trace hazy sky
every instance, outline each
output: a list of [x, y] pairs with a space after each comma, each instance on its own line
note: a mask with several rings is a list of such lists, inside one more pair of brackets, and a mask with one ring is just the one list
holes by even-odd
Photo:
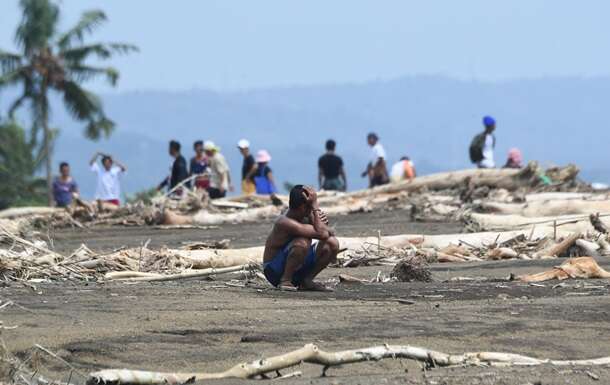
[[[472, 0], [385, 0], [381, 1], [365, 0], [182, 0], [178, 1], [160, 0], [62, 0], [63, 26], [72, 25], [84, 9], [101, 8], [109, 15], [110, 22], [94, 35], [96, 39], [133, 42], [141, 48], [141, 53], [113, 61], [124, 75], [117, 90], [210, 88], [222, 90], [285, 85], [354, 82], [421, 74], [438, 74], [468, 79], [493, 80], [560, 75], [587, 76], [610, 75], [610, 24], [606, 21], [610, 12], [610, 0], [512, 0], [508, 1]], [[20, 18], [17, 0], [2, 0], [0, 7], [0, 47], [12, 50], [14, 29]]]

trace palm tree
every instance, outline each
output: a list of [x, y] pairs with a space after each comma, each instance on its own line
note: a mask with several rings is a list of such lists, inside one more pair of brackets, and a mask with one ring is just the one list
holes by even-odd
[[[85, 62], [92, 57], [101, 60], [109, 59], [114, 54], [122, 54], [137, 50], [136, 46], [120, 43], [101, 43], [85, 44], [84, 38], [107, 20], [106, 15], [100, 10], [86, 11], [74, 27], [63, 33], [56, 32], [59, 18], [59, 7], [49, 0], [21, 0], [20, 5], [23, 11], [23, 16], [15, 35], [15, 41], [21, 53], [10, 53], [0, 49], [0, 87], [22, 86], [23, 92], [12, 104], [9, 111], [9, 117], [13, 117], [16, 110], [25, 103], [30, 104], [32, 128], [30, 134], [30, 145], [41, 153], [39, 157], [45, 161], [49, 204], [52, 204], [52, 144], [57, 131], [49, 127], [49, 117], [50, 113], [49, 94], [54, 91], [61, 96], [66, 107], [73, 118], [86, 123], [85, 136], [95, 141], [103, 135], [109, 136], [115, 124], [105, 115], [100, 98], [91, 92], [81, 87], [81, 83], [103, 76], [112, 86], [116, 85], [119, 75], [118, 71], [111, 67], [101, 67], [89, 65]], [[42, 143], [38, 143], [42, 135]]]

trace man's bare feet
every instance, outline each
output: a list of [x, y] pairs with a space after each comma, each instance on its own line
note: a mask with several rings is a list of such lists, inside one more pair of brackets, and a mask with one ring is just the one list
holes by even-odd
[[300, 284], [298, 290], [303, 291], [312, 291], [329, 292], [333, 292], [334, 290], [320, 283], [319, 283], [312, 281], [305, 281]]

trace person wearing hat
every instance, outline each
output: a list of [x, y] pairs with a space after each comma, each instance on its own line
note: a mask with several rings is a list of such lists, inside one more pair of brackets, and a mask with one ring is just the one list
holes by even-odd
[[483, 132], [475, 136], [472, 141], [469, 149], [471, 161], [476, 164], [478, 168], [495, 168], [494, 155], [494, 150], [496, 142], [494, 134], [496, 126], [496, 122], [494, 118], [490, 116], [485, 116], [483, 119], [483, 124], [485, 128]]
[[261, 150], [257, 152], [256, 159], [257, 164], [253, 180], [256, 188], [256, 193], [262, 195], [269, 195], [273, 194], [277, 192], [271, 168], [267, 164], [271, 161], [271, 157], [267, 150]]
[[249, 141], [245, 139], [241, 139], [238, 143], [237, 146], [240, 152], [243, 157], [242, 172], [242, 179], [241, 184], [242, 194], [247, 195], [253, 195], [256, 191], [256, 187], [253, 180], [253, 177], [256, 171], [256, 163], [254, 158], [250, 152], [250, 145]]
[[220, 149], [211, 141], [206, 141], [204, 144], [204, 150], [208, 158], [208, 162], [211, 174], [210, 179], [210, 185], [208, 188], [208, 193], [211, 199], [222, 198], [226, 196], [228, 190], [232, 190], [231, 180], [229, 167], [224, 157], [220, 152]]

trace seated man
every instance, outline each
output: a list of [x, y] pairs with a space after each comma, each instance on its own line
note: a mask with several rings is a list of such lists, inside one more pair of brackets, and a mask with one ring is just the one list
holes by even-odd
[[[319, 209], [316, 192], [310, 187], [298, 185], [290, 190], [289, 210], [277, 219], [266, 242], [263, 261], [264, 273], [271, 284], [282, 289], [294, 290], [295, 287], [302, 290], [330, 291], [323, 285], [312, 280], [331, 262], [335, 262], [339, 249], [339, 243], [327, 225], [328, 221], [325, 214]], [[315, 238], [319, 242], [312, 242]]]

